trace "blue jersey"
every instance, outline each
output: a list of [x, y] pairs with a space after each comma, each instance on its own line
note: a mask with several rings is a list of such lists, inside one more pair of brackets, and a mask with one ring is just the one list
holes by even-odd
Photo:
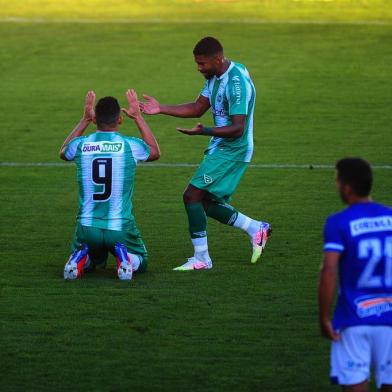
[[339, 288], [337, 302], [333, 320], [334, 328], [339, 329], [357, 325], [392, 325], [392, 208], [373, 202], [352, 204], [346, 209], [328, 218], [324, 229], [324, 252], [331, 251], [341, 253], [339, 264]]

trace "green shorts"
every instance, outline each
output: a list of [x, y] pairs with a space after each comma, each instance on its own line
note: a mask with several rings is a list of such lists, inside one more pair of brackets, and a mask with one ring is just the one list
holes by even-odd
[[221, 158], [217, 156], [209, 155], [206, 154], [204, 158], [196, 172], [190, 181], [190, 184], [200, 189], [206, 190], [214, 196], [216, 201], [223, 202], [228, 202], [235, 191], [241, 179], [249, 164], [248, 162], [233, 161]]
[[142, 259], [138, 272], [144, 272], [147, 267], [148, 257], [146, 249], [141, 237], [138, 231], [118, 231], [110, 230], [87, 226], [82, 226], [78, 221], [77, 223], [74, 238], [71, 247], [71, 252], [72, 252], [79, 248], [82, 243], [86, 243], [89, 249], [89, 256], [94, 266], [99, 265], [105, 265], [108, 257], [108, 251], [114, 255], [114, 245], [118, 242], [124, 245], [129, 253], [140, 255]]

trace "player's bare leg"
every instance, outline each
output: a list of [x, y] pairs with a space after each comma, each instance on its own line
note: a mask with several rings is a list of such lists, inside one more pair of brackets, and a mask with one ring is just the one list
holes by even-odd
[[369, 384], [367, 380], [363, 382], [358, 384], [347, 386], [343, 386], [342, 389], [343, 392], [367, 392], [369, 387]]

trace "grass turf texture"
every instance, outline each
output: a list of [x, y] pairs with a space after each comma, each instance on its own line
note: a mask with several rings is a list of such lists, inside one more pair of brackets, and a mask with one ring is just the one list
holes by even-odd
[[[135, 215], [150, 252], [150, 272], [136, 277], [131, 286], [115, 279], [113, 258], [107, 270], [92, 274], [77, 282], [63, 282], [61, 274], [73, 230], [76, 207], [76, 186], [73, 168], [0, 168], [3, 193], [1, 288], [1, 390], [144, 390], [253, 390], [284, 391], [331, 390], [328, 381], [328, 343], [317, 336], [316, 290], [321, 248], [321, 230], [326, 215], [342, 207], [335, 194], [332, 170], [248, 170], [232, 203], [246, 214], [271, 220], [275, 230], [262, 262], [252, 267], [247, 239], [243, 233], [209, 221], [210, 246], [215, 265], [211, 271], [192, 274], [171, 272], [191, 252], [180, 195], [194, 169], [172, 168], [140, 168], [136, 178]], [[3, 161], [54, 162], [63, 139], [80, 117], [84, 94], [88, 88], [95, 88], [99, 96], [109, 94], [121, 97], [128, 86], [173, 103], [194, 99], [203, 82], [194, 66], [190, 50], [202, 32], [220, 36], [229, 57], [247, 64], [258, 88], [255, 163], [332, 163], [343, 155], [362, 155], [375, 164], [390, 164], [391, 77], [389, 44], [392, 33], [391, 26], [221, 25], [129, 25], [41, 25], [0, 23], [1, 44], [0, 61], [2, 132], [1, 156]], [[175, 126], [192, 124], [196, 121], [154, 116], [148, 119], [161, 143], [164, 162], [199, 162], [206, 139], [176, 134]], [[390, 171], [376, 169], [374, 197], [389, 204], [392, 185]], [[137, 134], [129, 122], [123, 132]], [[211, 120], [208, 114], [202, 121], [209, 125]]]
[[351, 22], [372, 20], [388, 22], [392, 21], [392, 9], [390, 5], [390, 0], [172, 0], [168, 1], [148, 0], [90, 0], [86, 1], [74, 0], [0, 0], [0, 18], [36, 18], [44, 20], [55, 20], [68, 19], [75, 20], [88, 19], [109, 21], [114, 20], [156, 20], [167, 21], [174, 20], [195, 21], [222, 20], [226, 19], [233, 20], [267, 21], [300, 20], [307, 21], [324, 20], [340, 22], [345, 21]]
[[[113, 258], [107, 270], [88, 275], [79, 282], [63, 282], [61, 275], [63, 260], [68, 248], [65, 239], [72, 237], [75, 191], [64, 192], [75, 176], [72, 168], [2, 169], [2, 170], [2, 181], [6, 194], [14, 196], [4, 202], [4, 220], [11, 223], [18, 221], [17, 230], [7, 230], [2, 247], [4, 253], [1, 276], [2, 296], [2, 390], [123, 390], [131, 388], [138, 390], [240, 390], [303, 391], [317, 385], [320, 392], [330, 390], [327, 378], [328, 343], [319, 338], [316, 321], [316, 284], [321, 248], [320, 227], [325, 215], [340, 207], [332, 187], [333, 174], [332, 170], [267, 170], [249, 169], [235, 203], [246, 213], [267, 216], [274, 225], [275, 231], [261, 264], [249, 265], [249, 250], [246, 236], [241, 232], [210, 222], [210, 245], [215, 267], [210, 272], [190, 273], [174, 273], [170, 269], [189, 253], [184, 216], [179, 196], [192, 170], [186, 169], [143, 168], [138, 171], [135, 203], [136, 217], [151, 254], [150, 272], [135, 277], [132, 286], [116, 280]], [[388, 201], [389, 172], [376, 170], [375, 196], [382, 201]], [[19, 209], [29, 199], [29, 210]], [[255, 194], [261, 203], [255, 207]], [[173, 184], [173, 175], [180, 179]], [[146, 204], [145, 194], [150, 195]]]
[[[1, 132], [9, 140], [0, 146], [2, 161], [56, 161], [58, 149], [62, 139], [80, 117], [86, 91], [94, 88], [99, 96], [114, 95], [125, 105], [124, 93], [126, 88], [133, 87], [140, 93], [145, 92], [167, 103], [190, 101], [196, 97], [205, 82], [193, 63], [192, 48], [202, 34], [213, 34], [221, 39], [230, 58], [246, 64], [254, 79], [258, 93], [255, 121], [257, 131], [255, 136], [256, 152], [253, 162], [318, 163], [333, 162], [344, 154], [362, 154], [373, 163], [390, 163], [391, 150], [385, 143], [390, 137], [392, 89], [390, 89], [392, 54], [390, 49], [392, 26], [360, 26], [246, 25], [188, 25], [185, 31], [180, 24], [129, 25], [19, 25], [4, 23], [0, 25], [2, 45], [0, 56], [1, 93], [0, 112], [4, 113]], [[175, 127], [195, 125], [196, 120], [159, 116], [149, 118], [149, 122], [159, 137], [163, 153], [162, 162], [199, 162], [202, 151], [206, 144], [206, 138], [188, 138], [175, 132]], [[123, 128], [127, 132], [136, 128], [127, 120]], [[211, 117], [207, 114], [201, 121], [206, 125], [212, 125]], [[180, 142], [182, 148], [175, 148]]]

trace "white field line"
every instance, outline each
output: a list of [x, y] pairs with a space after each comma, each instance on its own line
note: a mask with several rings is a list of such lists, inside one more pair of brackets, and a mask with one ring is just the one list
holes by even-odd
[[[323, 164], [287, 164], [283, 163], [279, 164], [268, 163], [264, 164], [250, 164], [248, 167], [258, 169], [334, 169], [335, 165]], [[59, 162], [0, 162], [0, 167], [17, 167], [21, 168], [26, 167], [74, 167], [73, 163]], [[178, 162], [180, 163], [143, 163], [138, 165], [139, 167], [146, 168], [177, 168], [198, 167], [200, 164], [194, 163]], [[392, 165], [372, 165], [372, 169], [379, 169], [392, 170]]]
[[344, 21], [322, 20], [282, 20], [246, 19], [205, 19], [201, 20], [189, 19], [173, 19], [169, 20], [161, 18], [133, 19], [115, 19], [109, 20], [95, 19], [72, 19], [60, 18], [48, 19], [41, 17], [30, 18], [14, 17], [4, 17], [0, 19], [0, 23], [20, 23], [43, 24], [257, 24], [287, 24], [324, 25], [392, 25], [392, 21], [372, 20]]

